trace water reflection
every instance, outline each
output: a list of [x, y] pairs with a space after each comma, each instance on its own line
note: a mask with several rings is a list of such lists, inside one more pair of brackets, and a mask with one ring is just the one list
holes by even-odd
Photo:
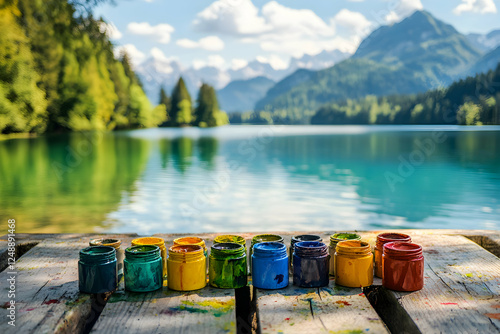
[[17, 218], [21, 223], [18, 232], [86, 232], [94, 230], [144, 233], [170, 232], [363, 229], [398, 228], [500, 228], [500, 204], [497, 198], [500, 191], [500, 131], [445, 131], [439, 142], [435, 140], [436, 131], [382, 131], [376, 127], [366, 127], [357, 131], [316, 135], [297, 133], [297, 127], [286, 127], [274, 136], [259, 142], [259, 133], [255, 129], [240, 131], [238, 127], [228, 127], [205, 133], [189, 129], [187, 135], [181, 130], [156, 129], [103, 134], [77, 134], [4, 141], [0, 143], [0, 219]]

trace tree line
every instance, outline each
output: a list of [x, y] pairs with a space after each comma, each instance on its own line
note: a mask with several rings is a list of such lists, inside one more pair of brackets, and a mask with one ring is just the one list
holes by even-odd
[[202, 84], [199, 90], [195, 108], [193, 108], [191, 96], [181, 76], [173, 89], [171, 97], [166, 94], [165, 89], [161, 86], [159, 105], [163, 106], [166, 111], [166, 120], [160, 125], [175, 127], [184, 126], [213, 127], [228, 124], [229, 122], [227, 114], [220, 110], [215, 89], [211, 86], [205, 83]]
[[384, 97], [369, 96], [356, 100], [348, 99], [342, 102], [330, 104], [320, 108], [311, 119], [311, 124], [444, 124], [477, 125], [500, 124], [500, 63], [496, 69], [488, 72], [454, 82], [448, 88], [432, 90], [416, 95], [399, 95]]
[[153, 106], [144, 92], [141, 82], [133, 70], [129, 56], [125, 53], [115, 56], [113, 52], [113, 45], [106, 34], [106, 22], [93, 16], [89, 9], [101, 0], [64, 1], [56, 0], [1, 0], [0, 8], [0, 134], [125, 129], [164, 125], [175, 126], [189, 124], [204, 126], [212, 126], [224, 123], [224, 115], [213, 111], [216, 121], [208, 115], [208, 110], [219, 109], [208, 85], [202, 86], [200, 93], [207, 103], [197, 107], [194, 113], [191, 112], [191, 99], [181, 86], [172, 96], [172, 103], [163, 103]]

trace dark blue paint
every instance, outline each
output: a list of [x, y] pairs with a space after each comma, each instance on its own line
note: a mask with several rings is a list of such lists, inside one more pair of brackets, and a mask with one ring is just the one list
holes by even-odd
[[80, 259], [78, 263], [79, 275], [79, 288], [80, 292], [89, 293], [102, 293], [114, 291], [117, 287], [117, 266], [116, 251], [113, 247], [107, 246], [99, 246], [95, 247], [88, 247], [80, 250]]
[[327, 286], [329, 282], [329, 260], [328, 247], [324, 243], [316, 241], [305, 241], [303, 242], [299, 242], [294, 245], [293, 262], [293, 284], [302, 287], [318, 287]]
[[279, 289], [287, 287], [289, 280], [288, 267], [288, 257], [286, 247], [283, 243], [275, 242], [264, 242], [253, 245], [252, 264], [252, 283], [256, 288], [267, 289]]

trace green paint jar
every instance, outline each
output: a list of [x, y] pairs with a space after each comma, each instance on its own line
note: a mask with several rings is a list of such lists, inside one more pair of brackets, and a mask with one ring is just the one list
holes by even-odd
[[118, 281], [120, 281], [123, 276], [123, 269], [124, 251], [121, 247], [121, 240], [110, 238], [96, 238], [98, 239], [94, 239], [90, 240], [89, 245], [92, 246], [109, 246], [115, 248], [116, 252], [117, 264], [117, 269]]
[[94, 294], [114, 291], [117, 287], [117, 268], [116, 251], [113, 247], [107, 246], [98, 246], [96, 247], [88, 247], [81, 250], [80, 249], [78, 266], [79, 280], [79, 291], [85, 293], [92, 293]]
[[228, 288], [233, 289], [243, 287], [247, 285], [247, 262], [245, 249], [242, 245], [234, 243], [216, 243], [211, 248], [211, 252], [209, 258], [209, 281], [211, 286], [219, 288]]
[[338, 242], [348, 240], [361, 240], [361, 236], [355, 233], [337, 233], [330, 236], [329, 252], [330, 256], [329, 270], [329, 274], [333, 276], [335, 275], [335, 253]]
[[125, 286], [126, 290], [134, 292], [148, 292], [160, 289], [163, 285], [163, 265], [160, 248], [157, 246], [151, 245], [132, 246], [125, 250], [124, 268]]

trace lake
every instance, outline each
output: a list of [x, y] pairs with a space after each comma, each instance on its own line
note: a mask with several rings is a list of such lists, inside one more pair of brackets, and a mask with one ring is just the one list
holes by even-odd
[[500, 229], [500, 126], [469, 127], [447, 126], [235, 126], [208, 129], [187, 128], [177, 129], [150, 129], [101, 133], [76, 133], [0, 141], [0, 220], [17, 219], [17, 232], [63, 233], [68, 232], [135, 232], [139, 234], [258, 231], [329, 230], [365, 230], [391, 228]]

